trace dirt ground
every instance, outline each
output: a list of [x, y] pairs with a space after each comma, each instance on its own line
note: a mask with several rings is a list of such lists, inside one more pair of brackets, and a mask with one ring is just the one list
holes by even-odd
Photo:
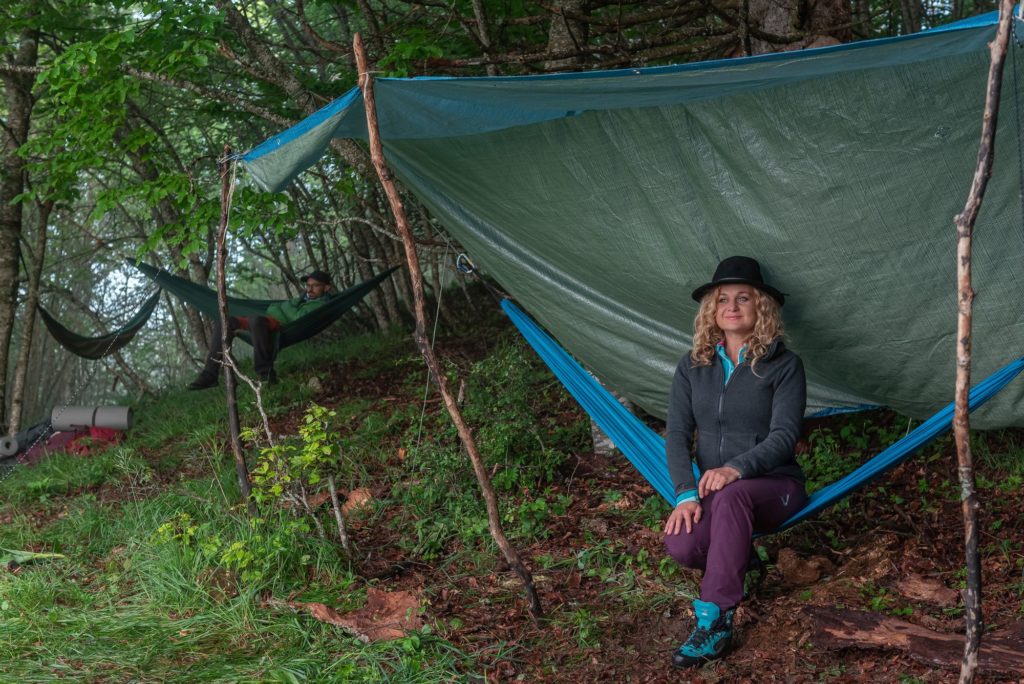
[[[637, 609], [632, 602], [606, 598], [606, 584], [571, 567], [535, 572], [541, 600], [548, 615], [564, 616], [581, 607], [600, 617], [592, 643], [581, 643], [580, 634], [558, 619], [536, 626], [529, 617], [520, 583], [500, 560], [493, 567], [465, 568], [410, 562], [396, 554], [381, 534], [379, 520], [372, 530], [355, 526], [353, 533], [361, 548], [375, 548], [374, 560], [363, 567], [364, 576], [379, 578], [389, 589], [417, 591], [426, 603], [424, 621], [449, 625], [457, 617], [462, 627], [443, 631], [459, 648], [477, 655], [488, 666], [481, 681], [750, 682], [956, 682], [962, 653], [964, 560], [962, 516], [956, 488], [956, 457], [950, 444], [937, 457], [909, 461], [849, 499], [849, 504], [784, 533], [757, 541], [770, 558], [763, 582], [739, 608], [736, 617], [737, 648], [727, 659], [682, 673], [669, 667], [671, 653], [693, 628], [689, 604], [683, 597]], [[574, 497], [569, 511], [550, 522], [550, 537], [520, 551], [525, 558], [570, 558], [585, 546], [584, 538], [611, 540], [637, 555], [644, 550], [655, 566], [664, 555], [660, 534], [622, 513], [640, 508], [653, 491], [623, 457], [578, 453], [553, 490]], [[1024, 494], [1019, 487], [1002, 488], [980, 462], [981, 534], [985, 643], [1000, 644], [1006, 658], [991, 658], [983, 651], [978, 682], [1024, 682], [1024, 610], [1020, 601], [1024, 590]], [[403, 373], [397, 369], [394, 376], [346, 387], [346, 393], [384, 396]], [[636, 592], [668, 595], [656, 572], [637, 577]], [[850, 637], [849, 623], [837, 630], [835, 620], [866, 620], [863, 638]], [[692, 592], [699, 582], [699, 574], [685, 570], [681, 588]], [[1001, 439], [1024, 446], [1024, 431], [1006, 431]], [[613, 504], [603, 501], [600, 493], [613, 489], [624, 495]], [[880, 420], [906, 420], [882, 413]], [[337, 375], [352, 377], [351, 368]]]

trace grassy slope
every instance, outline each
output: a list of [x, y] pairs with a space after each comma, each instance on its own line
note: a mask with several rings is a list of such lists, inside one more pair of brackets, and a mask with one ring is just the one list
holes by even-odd
[[[451, 372], [465, 379], [465, 409], [493, 471], [509, 533], [534, 564], [550, 620], [540, 632], [525, 619], [521, 594], [490, 541], [472, 474], [407, 335], [365, 337], [291, 350], [279, 364], [284, 383], [269, 389], [265, 401], [276, 433], [292, 434], [310, 400], [335, 408], [331, 429], [342, 448], [338, 485], [345, 491], [366, 486], [374, 503], [349, 521], [358, 553], [349, 561], [334, 543], [298, 529], [299, 518], [281, 507], [265, 507], [263, 524], [251, 525], [239, 505], [220, 392], [176, 393], [137, 407], [137, 425], [124, 445], [89, 458], [53, 457], [34, 468], [15, 470], [0, 486], [0, 548], [57, 552], [67, 557], [0, 572], [0, 681], [51, 681], [58, 676], [83, 681], [447, 681], [478, 678], [577, 681], [585, 678], [648, 681], [672, 677], [664, 666], [668, 651], [689, 626], [685, 607], [698, 579], [662, 558], [656, 531], [668, 508], [623, 464], [585, 458], [590, 428], [570, 399], [509, 330], [491, 321], [443, 343]], [[772, 553], [791, 545], [801, 556], [858, 557], [891, 532], [936, 544], [930, 525], [943, 529], [948, 549], [934, 552], [947, 569], [957, 567], [954, 471], [943, 463], [949, 447], [942, 443], [924, 455], [922, 470], [906, 469], [815, 522], [767, 542]], [[760, 649], [786, 630], [758, 631], [786, 621], [794, 604], [834, 600], [814, 594], [821, 585], [792, 590], [770, 574], [769, 587], [739, 622], [748, 634], [746, 653], [700, 671], [703, 679], [759, 678], [766, 670], [799, 681], [818, 681], [870, 670], [861, 658], [809, 652], [800, 667]], [[427, 628], [402, 640], [367, 645], [332, 626], [266, 605], [269, 598], [324, 602], [343, 612], [363, 605], [367, 586], [418, 591]], [[854, 462], [901, 431], [906, 422], [886, 416], [822, 424], [814, 431], [805, 460], [813, 478], [831, 479], [838, 461]], [[1020, 521], [997, 506], [986, 522], [986, 568], [997, 583], [987, 613], [1011, 620], [1024, 583], [1012, 583], [1024, 564], [1019, 535], [1004, 533]], [[979, 440], [983, 491], [997, 500], [1021, 489], [1020, 434], [1010, 431]], [[890, 589], [892, 578], [876, 575], [848, 588], [845, 604], [956, 625], [957, 611], [906, 603]], [[897, 661], [895, 673], [909, 681], [940, 681], [912, 662]], [[257, 420], [251, 401], [246, 401], [246, 425]], [[911, 543], [889, 545], [898, 557]], [[952, 569], [942, 580], [955, 587], [957, 579]]]

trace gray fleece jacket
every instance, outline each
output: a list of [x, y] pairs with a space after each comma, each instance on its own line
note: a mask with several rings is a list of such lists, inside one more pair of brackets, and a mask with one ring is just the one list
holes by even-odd
[[770, 345], [767, 355], [756, 364], [756, 375], [747, 361], [736, 367], [726, 385], [722, 361], [716, 355], [710, 366], [695, 366], [688, 352], [680, 361], [676, 370], [669, 400], [665, 453], [676, 496], [697, 488], [690, 462], [695, 441], [697, 466], [703, 471], [723, 466], [732, 466], [745, 478], [767, 475], [784, 475], [803, 480], [804, 476], [794, 457], [794, 447], [799, 437], [806, 404], [806, 382], [802, 361], [785, 347], [780, 337]]

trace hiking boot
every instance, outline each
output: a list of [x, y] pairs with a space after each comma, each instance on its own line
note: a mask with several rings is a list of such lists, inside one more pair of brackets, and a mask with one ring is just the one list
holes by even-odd
[[188, 385], [187, 389], [191, 391], [203, 390], [215, 387], [218, 385], [218, 380], [216, 375], [209, 375], [202, 373], [200, 373], [195, 380]]
[[693, 606], [696, 619], [696, 628], [687, 640], [672, 656], [673, 667], [688, 668], [722, 657], [728, 653], [732, 645], [732, 625], [735, 607], [723, 612], [716, 604], [695, 599]]
[[259, 378], [262, 383], [269, 385], [276, 385], [278, 382], [278, 378], [275, 370], [272, 369], [268, 372], [262, 372], [258, 373]]

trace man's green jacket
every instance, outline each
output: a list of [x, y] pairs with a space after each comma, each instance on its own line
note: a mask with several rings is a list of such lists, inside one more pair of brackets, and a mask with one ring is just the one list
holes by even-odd
[[302, 297], [275, 303], [268, 307], [265, 315], [278, 321], [283, 324], [290, 323], [315, 310], [321, 307], [329, 301], [330, 295], [325, 295], [315, 299], [306, 299]]

